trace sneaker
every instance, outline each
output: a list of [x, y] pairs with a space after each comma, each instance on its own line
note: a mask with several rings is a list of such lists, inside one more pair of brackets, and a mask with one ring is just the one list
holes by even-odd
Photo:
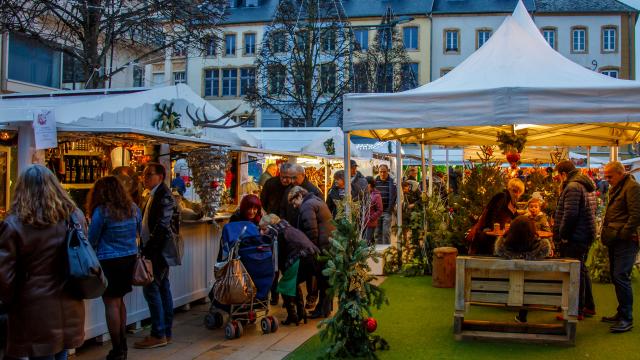
[[582, 314], [583, 313], [585, 317], [592, 317], [596, 315], [596, 313], [595, 309], [583, 308]]
[[519, 316], [520, 315], [516, 315], [514, 319], [516, 323], [527, 323], [527, 322], [526, 318], [525, 320], [521, 320]]
[[610, 331], [613, 333], [621, 333], [630, 331], [633, 327], [633, 323], [629, 320], [622, 319], [610, 327]]
[[614, 323], [614, 324], [621, 320], [622, 320], [622, 318], [619, 313], [617, 313], [613, 316], [603, 316], [601, 319], [602, 322], [610, 323]]
[[159, 338], [152, 336], [147, 336], [144, 340], [140, 341], [134, 343], [134, 347], [140, 349], [149, 349], [166, 346], [168, 343], [166, 338], [165, 337]]

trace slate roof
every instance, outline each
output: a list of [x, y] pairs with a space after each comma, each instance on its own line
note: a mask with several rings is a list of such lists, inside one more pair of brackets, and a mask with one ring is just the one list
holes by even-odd
[[[385, 13], [387, 6], [391, 6], [395, 15], [407, 15], [428, 14], [432, 6], [433, 0], [342, 0], [343, 5], [346, 13], [349, 18], [371, 17], [382, 17]], [[258, 0], [258, 7], [241, 7], [228, 9], [228, 12], [223, 24], [235, 24], [259, 22], [268, 23], [272, 21], [279, 0]]]
[[535, 0], [537, 12], [616, 12], [638, 12], [638, 10], [619, 1], [615, 0]]
[[[516, 7], [518, 0], [434, 0], [433, 10], [432, 14], [464, 14], [487, 13], [511, 13]], [[536, 6], [534, 0], [523, 0], [525, 7], [530, 11], [535, 11]]]

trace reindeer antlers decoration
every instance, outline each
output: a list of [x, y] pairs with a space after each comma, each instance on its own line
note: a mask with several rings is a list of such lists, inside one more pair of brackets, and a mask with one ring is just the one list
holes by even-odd
[[[240, 105], [233, 109], [225, 113], [221, 116], [215, 119], [208, 119], [206, 113], [206, 104], [201, 108], [202, 114], [204, 119], [201, 119], [198, 112], [199, 112], [200, 108], [196, 108], [195, 115], [194, 117], [189, 111], [189, 107], [187, 105], [186, 112], [187, 116], [192, 120], [194, 126], [198, 126], [219, 129], [229, 129], [239, 127], [243, 125], [248, 122], [251, 117], [255, 116], [255, 108], [249, 117], [245, 120], [237, 123], [228, 124], [231, 121], [230, 116], [238, 109]], [[217, 124], [224, 120], [226, 120], [221, 124]]]

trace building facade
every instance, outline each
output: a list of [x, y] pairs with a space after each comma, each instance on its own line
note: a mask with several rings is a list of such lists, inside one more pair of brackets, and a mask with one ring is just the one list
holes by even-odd
[[[549, 44], [564, 56], [585, 67], [616, 78], [635, 79], [635, 25], [637, 14], [636, 10], [616, 0], [524, 0], [525, 5], [532, 15], [534, 21]], [[432, 81], [444, 75], [463, 61], [484, 43], [514, 9], [517, 0], [434, 0], [432, 12], [433, 39], [431, 71]]]

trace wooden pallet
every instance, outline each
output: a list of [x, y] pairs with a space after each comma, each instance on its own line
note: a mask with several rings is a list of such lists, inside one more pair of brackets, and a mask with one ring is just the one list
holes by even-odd
[[[548, 343], [574, 345], [578, 311], [579, 279], [580, 261], [560, 259], [534, 261], [520, 260], [508, 260], [496, 258], [461, 256], [456, 259], [456, 278], [454, 330], [456, 340], [471, 339], [494, 341], [512, 341], [532, 343]], [[471, 304], [507, 307], [512, 308], [540, 308], [561, 309], [565, 321], [561, 324], [523, 324], [507, 322], [468, 320], [463, 319]]]

